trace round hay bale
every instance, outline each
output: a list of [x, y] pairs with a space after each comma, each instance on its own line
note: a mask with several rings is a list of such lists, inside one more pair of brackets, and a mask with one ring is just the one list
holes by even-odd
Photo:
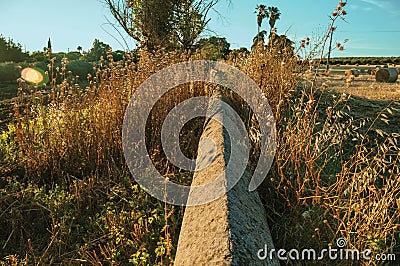
[[397, 81], [398, 75], [398, 73], [396, 69], [394, 68], [384, 68], [380, 69], [376, 72], [375, 77], [377, 82], [383, 82], [387, 83], [389, 82], [393, 83]]
[[354, 75], [352, 76], [358, 77], [360, 75], [360, 71], [356, 69], [349, 69], [351, 70], [346, 70], [345, 72], [345, 76], [349, 76]]

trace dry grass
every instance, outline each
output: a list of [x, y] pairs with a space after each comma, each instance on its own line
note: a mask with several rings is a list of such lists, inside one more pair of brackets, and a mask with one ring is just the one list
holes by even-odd
[[357, 76], [348, 88], [344, 87], [346, 79], [345, 76], [339, 73], [328, 77], [320, 77], [318, 85], [325, 83], [328, 89], [341, 93], [351, 94], [352, 95], [370, 100], [389, 101], [400, 101], [400, 82], [398, 81], [395, 83], [380, 83], [375, 81], [375, 77], [373, 75], [363, 74], [358, 77]]
[[[0, 184], [1, 227], [6, 229], [0, 235], [0, 254], [5, 264], [41, 264], [60, 263], [65, 264], [172, 265], [184, 208], [168, 206], [152, 198], [135, 183], [125, 165], [121, 144], [121, 129], [124, 112], [130, 98], [138, 86], [153, 73], [176, 62], [199, 59], [198, 55], [174, 53], [153, 55], [142, 51], [137, 58], [129, 56], [123, 62], [113, 62], [111, 56], [100, 64], [87, 89], [75, 84], [74, 77], [65, 73], [65, 66], [57, 73], [50, 64], [51, 85], [48, 91], [41, 91], [21, 82], [20, 99], [15, 109], [16, 122], [2, 135], [0, 149], [2, 177]], [[343, 77], [319, 78], [310, 83], [302, 81], [301, 65], [295, 57], [259, 47], [246, 57], [242, 56], [228, 59], [227, 63], [238, 67], [253, 79], [268, 98], [275, 115], [278, 127], [278, 147], [274, 165], [268, 179], [259, 191], [264, 201], [276, 246], [284, 248], [325, 248], [339, 237], [345, 237], [351, 247], [372, 249], [376, 252], [400, 252], [397, 235], [399, 231], [399, 131], [395, 124], [387, 134], [383, 125], [399, 115], [394, 102], [366, 117], [354, 117], [349, 98], [341, 93], [349, 89], [368, 99], [374, 94], [354, 88], [345, 89]], [[176, 88], [166, 95], [153, 110], [154, 116], [148, 123], [147, 144], [154, 162], [162, 173], [179, 182], [190, 183], [191, 173], [183, 173], [171, 166], [161, 151], [159, 134], [163, 119], [176, 104], [194, 96], [208, 95], [208, 84], [194, 83]], [[185, 155], [194, 156], [197, 146], [196, 138], [202, 133], [202, 119], [194, 122], [182, 135], [181, 146], [186, 148]], [[257, 120], [252, 119], [248, 130], [253, 140], [252, 167], [255, 163], [259, 152]], [[249, 116], [249, 110], [239, 104], [236, 109], [245, 121]], [[396, 99], [399, 89], [393, 85], [396, 91], [376, 99]], [[328, 93], [321, 89], [323, 82], [336, 93]], [[355, 79], [353, 86], [365, 81]], [[63, 80], [58, 85], [57, 78]]]

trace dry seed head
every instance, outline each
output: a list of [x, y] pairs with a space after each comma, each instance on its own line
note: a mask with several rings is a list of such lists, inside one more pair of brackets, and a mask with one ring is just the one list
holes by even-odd
[[339, 6], [344, 7], [346, 4], [346, 2], [339, 2]]
[[334, 11], [333, 13], [332, 11], [332, 16], [335, 17], [338, 15], [338, 12]]

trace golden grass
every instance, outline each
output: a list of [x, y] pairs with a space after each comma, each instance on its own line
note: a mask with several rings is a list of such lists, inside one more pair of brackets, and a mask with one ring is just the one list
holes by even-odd
[[391, 101], [400, 101], [400, 80], [395, 83], [380, 83], [375, 81], [375, 77], [367, 74], [363, 74], [355, 78], [351, 84], [349, 88], [344, 87], [346, 79], [344, 75], [336, 74], [329, 77], [320, 77], [318, 85], [321, 86], [324, 82], [327, 86], [327, 88], [340, 93], [344, 93], [349, 94], [360, 97], [370, 100]]
[[[152, 74], [165, 67], [181, 61], [200, 59], [199, 55], [175, 53], [153, 55], [142, 51], [137, 57], [129, 54], [124, 62], [112, 62], [112, 56], [100, 63], [87, 88], [80, 88], [67, 73], [49, 68], [52, 79], [49, 93], [21, 83], [19, 106], [15, 107], [16, 122], [1, 136], [0, 155], [5, 160], [1, 165], [3, 179], [0, 184], [1, 227], [6, 229], [0, 234], [1, 256], [6, 264], [30, 263], [97, 264], [172, 265], [181, 221], [184, 209], [167, 205], [152, 198], [135, 183], [125, 165], [121, 144], [121, 129], [124, 112], [130, 98], [138, 86]], [[229, 58], [226, 62], [239, 68], [253, 79], [268, 98], [277, 121], [278, 133], [278, 146], [274, 164], [268, 178], [259, 191], [264, 201], [276, 246], [284, 248], [325, 248], [339, 237], [345, 237], [351, 248], [370, 248], [375, 252], [400, 252], [398, 241], [400, 207], [398, 199], [400, 179], [399, 132], [395, 125], [388, 133], [379, 123], [385, 124], [398, 115], [397, 105], [389, 104], [371, 117], [354, 117], [349, 109], [350, 101], [343, 92], [379, 100], [398, 99], [398, 84], [391, 85], [390, 93], [384, 94], [388, 86], [357, 78], [349, 89], [344, 88], [343, 76], [322, 77], [305, 83], [301, 70], [301, 62], [289, 55], [258, 46], [249, 56]], [[153, 160], [160, 172], [179, 182], [190, 183], [191, 173], [182, 173], [168, 162], [162, 152], [159, 134], [163, 119], [176, 104], [193, 96], [208, 95], [207, 84], [196, 83], [182, 85], [168, 93], [153, 110], [154, 116], [148, 121], [147, 144]], [[259, 150], [257, 139], [258, 125], [245, 106], [237, 105], [236, 109], [244, 120], [251, 118], [248, 128], [253, 142], [253, 150], [250, 168], [256, 163]], [[189, 155], [196, 153], [197, 143], [192, 140], [201, 135], [202, 120], [197, 120], [183, 133], [181, 143]], [[379, 96], [369, 91], [371, 84], [380, 91]], [[188, 133], [197, 130], [197, 137]], [[325, 87], [341, 93], [328, 92]], [[328, 261], [323, 261], [324, 265], [333, 265]]]

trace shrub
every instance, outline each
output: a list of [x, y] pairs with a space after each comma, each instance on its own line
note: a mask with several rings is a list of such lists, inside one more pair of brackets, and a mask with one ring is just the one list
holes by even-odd
[[67, 67], [67, 71], [71, 71], [74, 76], [79, 76], [79, 80], [87, 80], [88, 73], [89, 74], [93, 74], [93, 64], [90, 63], [86, 61], [76, 60], [77, 61], [72, 61], [68, 63]]
[[20, 76], [20, 72], [17, 67], [18, 67], [18, 64], [14, 63], [9, 63], [5, 62], [7, 63], [0, 63], [0, 82], [16, 82], [16, 81]]

